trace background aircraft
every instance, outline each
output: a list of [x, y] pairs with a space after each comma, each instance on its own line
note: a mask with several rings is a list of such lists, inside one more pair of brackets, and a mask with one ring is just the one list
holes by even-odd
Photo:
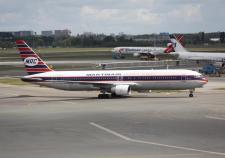
[[172, 45], [175, 51], [176, 52], [170, 53], [173, 54], [177, 54], [179, 59], [196, 60], [205, 60], [218, 61], [222, 62], [222, 67], [224, 67], [225, 59], [225, 53], [205, 52], [191, 52], [187, 51], [179, 41], [184, 37], [182, 36], [180, 36], [176, 37], [172, 35], [170, 37]]
[[129, 54], [134, 54], [132, 55], [138, 57], [142, 57], [144, 56], [148, 58], [155, 58], [156, 56], [157, 55], [167, 53], [174, 52], [174, 51], [173, 47], [171, 43], [168, 43], [167, 48], [159, 47], [117, 47], [113, 48], [112, 52], [114, 53], [116, 59], [117, 58], [124, 58], [124, 55]]
[[[132, 54], [134, 56], [139, 57], [145, 59], [152, 59], [156, 57], [157, 55], [161, 55], [165, 53], [168, 53], [175, 52], [174, 48], [172, 44], [173, 43], [168, 43], [166, 48], [164, 47], [116, 47], [112, 49], [112, 53], [114, 54], [114, 58], [116, 59], [120, 58], [124, 58], [126, 54]], [[183, 44], [183, 38], [180, 38], [178, 41]]]
[[207, 79], [203, 77], [200, 73], [194, 71], [188, 70], [112, 70], [90, 71], [55, 71], [50, 68], [23, 40], [17, 40], [16, 43], [21, 56], [24, 62], [28, 75], [21, 78], [23, 81], [28, 82], [35, 84], [58, 89], [74, 91], [83, 91], [98, 90], [101, 92], [98, 96], [98, 98], [109, 98], [111, 93], [111, 97], [120, 96], [126, 96], [130, 94], [132, 90], [136, 91], [151, 90], [162, 90], [164, 89], [181, 90], [189, 89], [190, 93], [189, 96], [193, 98], [193, 93], [194, 89], [202, 86], [207, 83]]

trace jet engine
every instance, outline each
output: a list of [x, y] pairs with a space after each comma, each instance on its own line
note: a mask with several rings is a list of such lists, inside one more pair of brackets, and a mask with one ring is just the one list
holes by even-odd
[[140, 53], [134, 53], [133, 56], [135, 57], [139, 57], [140, 55]]
[[129, 85], [117, 85], [111, 88], [111, 93], [113, 93], [119, 96], [126, 96], [131, 94], [131, 89]]

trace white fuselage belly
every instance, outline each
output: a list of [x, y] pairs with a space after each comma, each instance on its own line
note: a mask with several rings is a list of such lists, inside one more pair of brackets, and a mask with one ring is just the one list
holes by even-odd
[[[137, 82], [136, 81], [137, 85], [131, 85], [131, 89], [135, 91], [146, 90], [181, 90], [198, 88], [202, 87], [203, 83], [202, 82], [190, 81], [181, 81], [163, 82], [157, 82], [151, 81], [149, 82]], [[100, 90], [100, 88], [99, 87], [95, 87], [91, 85], [85, 85], [77, 83], [71, 83], [53, 82], [37, 82], [36, 84], [43, 86], [44, 86], [57, 89], [72, 91], [87, 91]], [[122, 84], [126, 85], [126, 81]]]
[[[131, 89], [136, 91], [143, 90], [156, 90], [169, 89], [173, 90], [188, 89], [192, 89], [201, 87], [206, 83], [199, 79], [188, 79], [187, 75], [188, 76], [199, 76], [200, 74], [196, 72], [187, 70], [115, 70], [111, 70], [109, 71], [62, 71], [48, 72], [40, 74], [32, 75], [26, 77], [35, 78], [40, 78], [44, 79], [44, 82], [33, 82], [36, 84], [44, 86], [58, 89], [75, 91], [76, 90], [99, 90], [103, 87], [99, 86], [95, 86], [95, 84], [103, 84], [105, 89], [110, 88], [106, 85], [130, 85]], [[110, 80], [111, 77], [115, 80]]]

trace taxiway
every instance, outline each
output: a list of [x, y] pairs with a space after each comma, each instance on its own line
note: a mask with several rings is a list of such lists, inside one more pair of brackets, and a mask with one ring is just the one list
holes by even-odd
[[225, 100], [224, 79], [209, 79], [209, 83], [205, 88], [197, 89], [195, 98], [189, 98], [186, 91], [176, 92], [157, 92], [146, 94], [141, 94], [133, 93], [131, 97], [118, 99], [106, 99], [100, 100], [96, 97], [99, 92], [69, 92], [34, 86], [24, 86], [0, 85], [0, 158], [42, 158], [44, 157], [53, 158], [57, 157], [78, 158], [146, 158], [220, 158], [225, 157]]

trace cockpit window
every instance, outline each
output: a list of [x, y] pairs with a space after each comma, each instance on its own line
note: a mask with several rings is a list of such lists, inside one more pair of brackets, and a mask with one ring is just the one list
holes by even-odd
[[203, 75], [195, 75], [197, 76], [193, 76], [196, 78], [203, 78]]

